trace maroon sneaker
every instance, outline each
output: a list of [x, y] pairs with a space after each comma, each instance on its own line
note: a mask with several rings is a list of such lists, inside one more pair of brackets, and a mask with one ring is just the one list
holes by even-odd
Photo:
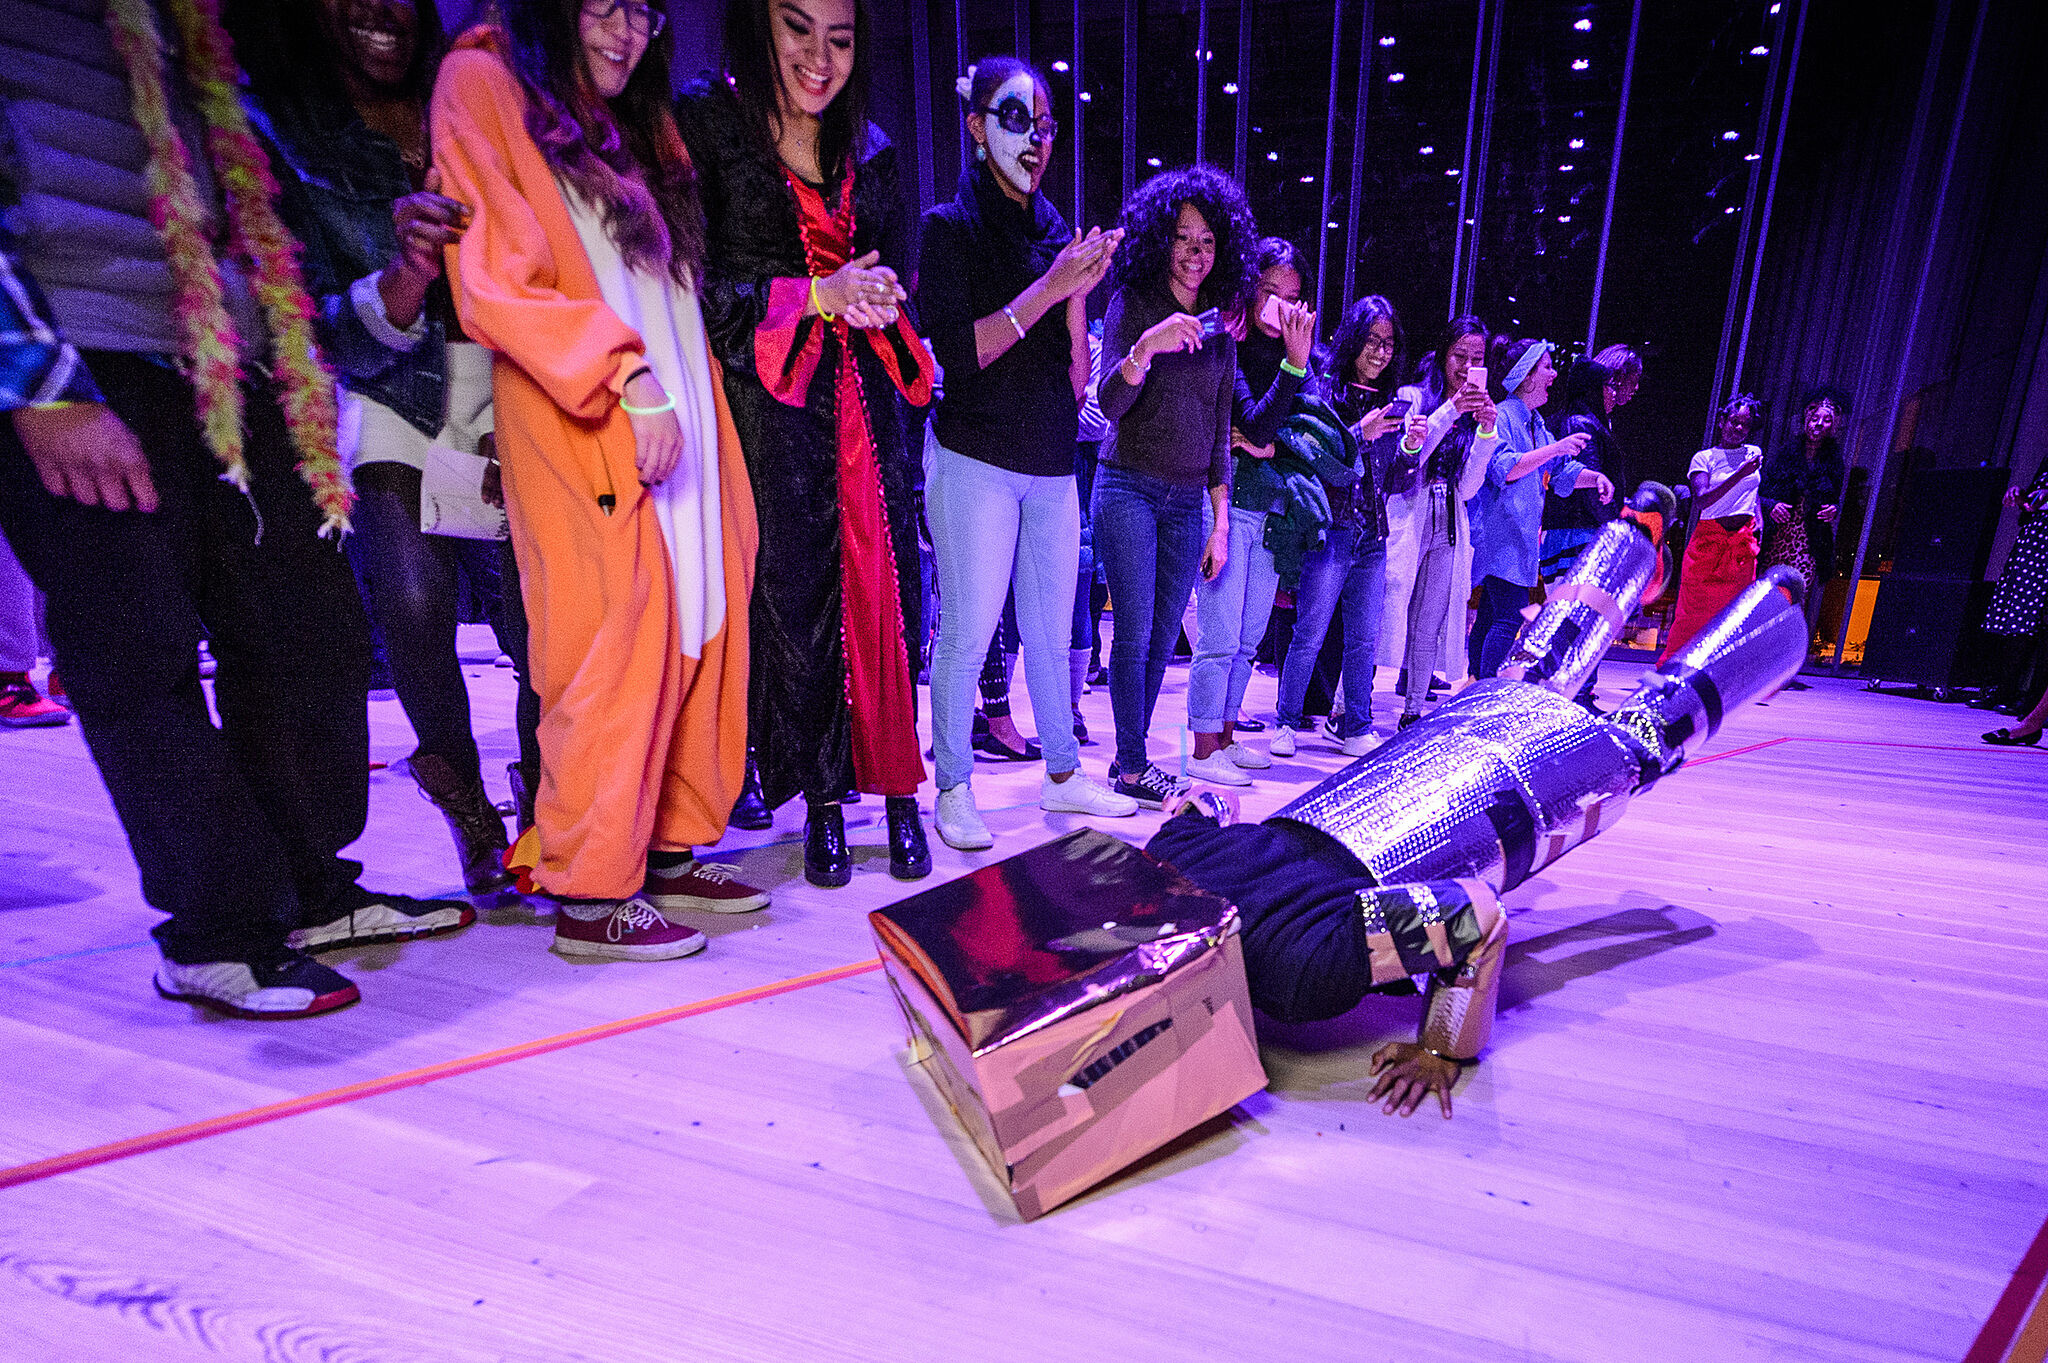
[[593, 920], [576, 920], [561, 906], [556, 910], [556, 933], [552, 948], [557, 954], [572, 958], [616, 960], [668, 960], [694, 954], [709, 945], [707, 937], [696, 929], [670, 924], [643, 899], [638, 897], [616, 903], [605, 915]]
[[739, 867], [729, 864], [693, 862], [661, 871], [650, 867], [644, 887], [643, 898], [664, 916], [674, 911], [691, 910], [718, 913], [745, 913], [766, 908], [770, 902], [768, 894], [738, 880]]
[[51, 727], [65, 725], [71, 719], [70, 711], [62, 705], [46, 698], [24, 677], [16, 677], [0, 683], [0, 727], [9, 728]]

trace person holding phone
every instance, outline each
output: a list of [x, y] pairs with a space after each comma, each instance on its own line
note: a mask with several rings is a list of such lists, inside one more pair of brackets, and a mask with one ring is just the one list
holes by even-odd
[[943, 607], [930, 671], [937, 830], [947, 845], [970, 852], [994, 845], [974, 803], [972, 725], [976, 680], [1010, 593], [1045, 764], [1039, 800], [1044, 810], [1115, 817], [1136, 814], [1136, 802], [1108, 791], [1081, 772], [1078, 744], [1071, 727], [1067, 654], [1080, 552], [1080, 515], [1074, 472], [1079, 410], [1088, 374], [1085, 299], [1109, 270], [1122, 234], [1097, 228], [1078, 237], [1040, 190], [1057, 137], [1049, 83], [1032, 65], [1001, 55], [979, 61], [959, 83], [975, 153], [953, 200], [924, 215], [916, 300], [945, 383], [925, 440], [926, 504]]
[[[1267, 756], [1235, 740], [1236, 717], [1252, 672], [1253, 659], [1272, 613], [1279, 580], [1272, 551], [1265, 544], [1266, 519], [1285, 495], [1268, 480], [1244, 476], [1246, 462], [1272, 459], [1274, 439], [1306, 379], [1316, 332], [1316, 312], [1301, 302], [1304, 274], [1301, 254], [1286, 240], [1271, 236], [1256, 243], [1254, 258], [1259, 272], [1243, 340], [1238, 344], [1231, 435], [1234, 465], [1228, 526], [1229, 550], [1221, 572], [1196, 587], [1197, 629], [1187, 697], [1193, 751], [1183, 774], [1229, 786], [1249, 783], [1243, 771], [1271, 766]], [[1204, 507], [1204, 530], [1214, 532], [1214, 512]]]
[[1388, 533], [1387, 586], [1378, 661], [1402, 669], [1403, 708], [1398, 724], [1402, 729], [1418, 720], [1440, 664], [1453, 690], [1468, 680], [1467, 651], [1462, 647], [1465, 609], [1471, 594], [1473, 539], [1467, 505], [1483, 484], [1498, 438], [1497, 413], [1486, 384], [1487, 327], [1477, 316], [1453, 318], [1437, 348], [1420, 364], [1416, 382], [1397, 391], [1403, 427], [1387, 492]]
[[1764, 425], [1763, 403], [1751, 394], [1739, 394], [1723, 405], [1716, 417], [1717, 442], [1693, 455], [1689, 468], [1696, 518], [1685, 550], [1672, 626], [1658, 661], [1660, 665], [1676, 653], [1756, 578], [1758, 553], [1757, 530], [1762, 453], [1748, 438]]
[[1256, 279], [1252, 217], [1241, 185], [1214, 167], [1198, 165], [1154, 176], [1137, 190], [1124, 208], [1100, 364], [1099, 403], [1113, 429], [1101, 452], [1092, 510], [1095, 544], [1108, 580], [1115, 620], [1110, 669], [1117, 752], [1109, 771], [1112, 789], [1151, 809], [1180, 794], [1185, 783], [1150, 761], [1146, 741], [1166, 667], [1196, 578], [1213, 581], [1228, 563], [1230, 442], [1237, 370], [1236, 345], [1218, 317], [1248, 304]]
[[[1538, 579], [1538, 552], [1544, 488], [1594, 488], [1602, 502], [1613, 500], [1614, 487], [1602, 474], [1577, 462], [1589, 438], [1582, 432], [1554, 440], [1540, 413], [1557, 375], [1551, 341], [1495, 336], [1490, 350], [1491, 372], [1498, 374], [1496, 390], [1504, 395], [1497, 408], [1499, 442], [1487, 464], [1486, 476], [1469, 508], [1474, 550], [1472, 573], [1479, 581], [1480, 604], [1469, 642], [1469, 663], [1474, 677], [1493, 677], [1512, 647]], [[1411, 689], [1428, 681], [1411, 678]]]

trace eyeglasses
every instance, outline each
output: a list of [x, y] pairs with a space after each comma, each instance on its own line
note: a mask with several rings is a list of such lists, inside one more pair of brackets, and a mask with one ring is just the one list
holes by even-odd
[[641, 0], [584, 0], [582, 9], [587, 16], [600, 21], [608, 20], [621, 10], [625, 11], [629, 29], [637, 35], [651, 40], [659, 35], [665, 26], [666, 14]]
[[1003, 129], [1015, 135], [1027, 134], [1035, 129], [1041, 139], [1046, 142], [1055, 141], [1058, 129], [1058, 121], [1048, 116], [1035, 121], [1021, 103], [1014, 99], [1006, 99], [999, 108], [984, 107], [978, 111], [985, 116], [994, 118]]
[[1391, 354], [1395, 348], [1395, 342], [1390, 338], [1378, 338], [1367, 336], [1361, 344], [1361, 352], [1386, 353]]

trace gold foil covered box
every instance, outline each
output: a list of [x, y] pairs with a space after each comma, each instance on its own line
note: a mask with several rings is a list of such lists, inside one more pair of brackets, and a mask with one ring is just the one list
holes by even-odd
[[912, 1058], [924, 1067], [1025, 1220], [1033, 1219], [1263, 1088], [1234, 907], [1114, 837], [1084, 829], [870, 914], [883, 963], [909, 1027]]

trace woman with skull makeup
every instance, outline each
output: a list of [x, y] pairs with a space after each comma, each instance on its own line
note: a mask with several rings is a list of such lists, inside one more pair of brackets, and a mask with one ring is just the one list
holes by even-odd
[[493, 388], [504, 488], [532, 631], [532, 677], [542, 704], [537, 821], [508, 860], [557, 901], [554, 950], [578, 958], [664, 960], [704, 949], [706, 935], [669, 914], [760, 910], [768, 897], [735, 881], [731, 867], [697, 863], [691, 850], [720, 840], [744, 773], [748, 647], [746, 605], [754, 559], [754, 515], [748, 479], [708, 346], [698, 295], [704, 236], [691, 165], [670, 115], [666, 4], [634, 0], [503, 0], [501, 22], [466, 33], [442, 66], [431, 106], [434, 158], [448, 194], [473, 215], [447, 262], [464, 331], [494, 351]]
[[922, 407], [932, 399], [932, 361], [907, 312], [896, 268], [906, 264], [909, 220], [900, 198], [896, 151], [865, 116], [873, 40], [865, 0], [732, 0], [725, 15], [725, 72], [684, 90], [676, 115], [698, 171], [707, 221], [706, 321], [759, 502], [760, 570], [753, 597], [751, 726], [765, 799], [772, 808], [801, 793], [808, 808], [805, 877], [818, 886], [845, 886], [853, 874], [840, 799], [852, 789], [885, 796], [892, 876], [916, 880], [932, 868], [915, 795], [925, 776], [916, 730], [916, 693], [909, 641], [918, 637], [922, 605], [913, 484], [898, 398]]
[[1122, 233], [1093, 229], [1078, 239], [1040, 190], [1057, 131], [1045, 78], [1018, 58], [984, 58], [959, 82], [975, 152], [952, 201], [930, 209], [923, 222], [916, 301], [945, 384], [925, 442], [926, 506], [938, 567], [942, 616], [931, 672], [937, 827], [944, 842], [963, 850], [984, 850], [994, 842], [973, 799], [971, 725], [976, 679], [1012, 583], [1024, 665], [1046, 760], [1039, 801], [1045, 810], [1111, 816], [1135, 815], [1136, 802], [1106, 790], [1080, 772], [1062, 646], [1070, 630], [1081, 535], [1073, 457], [1087, 376], [1086, 297], [1107, 273]]
[[1243, 188], [1226, 174], [1205, 164], [1157, 175], [1138, 189], [1124, 208], [1121, 225], [1126, 234], [1114, 265], [1115, 292], [1105, 317], [1099, 385], [1099, 405], [1114, 428], [1102, 447], [1093, 504], [1094, 543], [1107, 577], [1116, 618], [1110, 670], [1117, 753], [1109, 772], [1114, 790], [1157, 809], [1183, 792], [1184, 782], [1151, 762], [1145, 745], [1165, 670], [1196, 578], [1215, 580], [1230, 554], [1229, 476], [1237, 362], [1235, 342], [1217, 319], [1247, 305], [1256, 282], [1255, 233]]

